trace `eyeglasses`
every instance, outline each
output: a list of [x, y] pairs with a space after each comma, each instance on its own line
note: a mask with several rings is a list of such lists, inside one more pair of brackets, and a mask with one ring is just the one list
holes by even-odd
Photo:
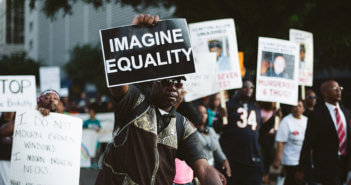
[[343, 87], [339, 86], [341, 87], [333, 86], [335, 87], [330, 88], [335, 91], [339, 90], [342, 91], [343, 89]]
[[173, 85], [177, 88], [182, 88], [183, 86], [183, 82], [182, 84], [181, 80], [169, 79], [166, 79], [157, 81], [158, 82], [164, 87], [169, 87]]

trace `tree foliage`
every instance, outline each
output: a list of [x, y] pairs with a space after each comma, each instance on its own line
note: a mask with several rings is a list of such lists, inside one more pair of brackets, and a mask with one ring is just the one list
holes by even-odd
[[0, 75], [35, 75], [37, 83], [39, 82], [39, 71], [40, 63], [31, 59], [27, 57], [25, 53], [19, 53], [11, 55], [11, 56], [0, 59]]
[[84, 45], [82, 46], [77, 46], [71, 51], [70, 58], [68, 62], [64, 67], [65, 71], [66, 71], [69, 78], [72, 79], [73, 84], [80, 85], [78, 86], [84, 87], [86, 83], [90, 83], [94, 84], [97, 88], [99, 92], [107, 93], [107, 91], [105, 78], [104, 67], [102, 59], [102, 54], [101, 49], [97, 46]]
[[[202, 0], [193, 0], [189, 1], [181, 0], [97, 0], [83, 0], [87, 3], [91, 3], [97, 8], [101, 6], [105, 3], [111, 1], [125, 5], [131, 5], [136, 9], [140, 10], [146, 7], [153, 6], [163, 6], [167, 7], [176, 6], [175, 16], [186, 18], [189, 23], [222, 18], [234, 18], [236, 26], [239, 50], [244, 51], [245, 55], [245, 66], [253, 71], [256, 67], [258, 38], [259, 36], [288, 39], [289, 28], [299, 29], [312, 32], [314, 36], [314, 54], [315, 68], [322, 69], [334, 67], [351, 69], [351, 63], [347, 61], [351, 59], [351, 24], [349, 23], [351, 16], [351, 1], [345, 0], [332, 1], [328, 0], [311, 0], [307, 1], [299, 0], [240, 0], [224, 0], [220, 1]], [[62, 9], [66, 12], [70, 12], [72, 4], [78, 0], [63, 0], [57, 1], [45, 0], [43, 11], [50, 17], [54, 16], [57, 11]], [[37, 0], [30, 0], [33, 2]]]

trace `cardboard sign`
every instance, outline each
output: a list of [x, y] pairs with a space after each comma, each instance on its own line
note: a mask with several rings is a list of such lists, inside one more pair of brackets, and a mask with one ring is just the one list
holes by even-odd
[[289, 40], [295, 42], [299, 44], [299, 85], [310, 86], [314, 85], [313, 84], [313, 34], [309, 32], [303, 31], [302, 30], [290, 29], [289, 34]]
[[53, 66], [55, 67], [40, 67], [39, 71], [40, 75], [40, 88], [41, 92], [42, 92], [48, 89], [52, 89], [58, 92], [60, 92], [61, 87], [60, 82], [60, 69], [61, 68]]
[[36, 89], [35, 76], [0, 76], [0, 112], [14, 112], [19, 110], [28, 109], [34, 109], [36, 105]]
[[278, 39], [268, 38], [259, 37], [258, 50], [257, 72], [256, 91], [256, 100], [263, 101], [285, 103], [285, 104], [296, 105], [298, 98], [298, 68], [299, 46], [294, 42], [283, 40]]
[[123, 85], [132, 83], [148, 81], [170, 77], [181, 76], [181, 75], [195, 72], [193, 57], [191, 49], [186, 19], [170, 19], [172, 20], [159, 21], [156, 26], [150, 27], [135, 25], [113, 28], [112, 29], [100, 30], [100, 36], [104, 59], [106, 78], [108, 87]]
[[241, 71], [240, 71], [237, 42], [235, 28], [233, 19], [222, 19], [220, 20], [216, 20], [197, 23], [189, 24], [189, 29], [193, 47], [194, 53], [214, 52], [217, 56], [218, 77], [220, 90], [224, 90], [238, 88], [242, 87]]
[[34, 110], [32, 111], [19, 111], [16, 113], [15, 126], [13, 137], [13, 146], [12, 151], [10, 176], [11, 184], [19, 184], [24, 185], [29, 184], [66, 185], [79, 185], [80, 160], [82, 129], [82, 120], [80, 119], [69, 116], [63, 114], [51, 113], [47, 116], [43, 117], [40, 112]]
[[214, 53], [196, 53], [198, 54], [194, 54], [195, 61], [196, 73], [192, 74], [186, 75], [187, 80], [185, 81], [184, 82], [184, 88], [187, 92], [185, 96], [185, 101], [192, 101], [209, 95], [214, 94], [219, 92], [218, 80], [217, 75], [216, 54]]

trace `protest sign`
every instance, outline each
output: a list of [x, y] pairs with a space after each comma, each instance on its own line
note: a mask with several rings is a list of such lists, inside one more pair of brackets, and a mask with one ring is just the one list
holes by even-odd
[[61, 185], [75, 185], [79, 184], [80, 163], [80, 155], [82, 131], [82, 122], [80, 119], [69, 116], [63, 114], [51, 113], [47, 116], [43, 117], [40, 112], [33, 110], [29, 111], [19, 111], [16, 113], [15, 126], [13, 137], [13, 144], [11, 162], [10, 176], [11, 184], [19, 184], [23, 185], [30, 184]]
[[293, 105], [297, 105], [298, 95], [298, 66], [299, 46], [294, 42], [284, 40], [269, 38], [259, 37], [258, 49], [257, 74], [257, 78], [256, 85], [257, 83], [256, 94], [256, 100], [261, 101], [277, 102], [282, 103]]
[[100, 30], [100, 35], [105, 67], [105, 71], [108, 87], [128, 84], [132, 83], [148, 81], [170, 77], [181, 76], [181, 75], [195, 72], [193, 57], [191, 49], [186, 19], [170, 19], [172, 20], [159, 21], [156, 26], [148, 27], [137, 25], [126, 26], [103, 30]]
[[[112, 112], [109, 112], [105, 113], [97, 113], [94, 118], [100, 121], [101, 128], [98, 133], [98, 141], [103, 143], [107, 143], [111, 141], [112, 139], [112, 134], [114, 126], [114, 113]], [[77, 117], [83, 120], [85, 120], [89, 119], [89, 114], [85, 113], [81, 114], [72, 114], [72, 116]], [[81, 139], [84, 140], [84, 137]]]
[[94, 130], [84, 129], [82, 133], [81, 155], [81, 162], [80, 167], [84, 167], [88, 168], [91, 167], [91, 158], [96, 156], [96, 152], [98, 140], [98, 133]]
[[13, 112], [18, 110], [27, 109], [34, 109], [36, 105], [36, 89], [35, 76], [27, 75], [29, 76], [0, 76], [0, 112]]
[[234, 23], [234, 19], [223, 19], [217, 20], [189, 24], [189, 28], [192, 45], [194, 53], [213, 52], [217, 54], [217, 66], [218, 70], [217, 77], [218, 77], [220, 90], [224, 90], [236, 88], [240, 88], [242, 85], [241, 75], [239, 63], [236, 34]]
[[42, 92], [48, 89], [52, 89], [58, 92], [60, 92], [61, 87], [60, 82], [60, 68], [55, 66], [50, 66], [52, 67], [40, 67], [39, 71], [40, 75], [40, 88], [41, 92]]
[[308, 86], [312, 86], [313, 84], [313, 34], [309, 32], [294, 29], [290, 29], [289, 34], [289, 40], [295, 42], [299, 44], [299, 85]]
[[195, 55], [194, 53], [195, 63], [196, 73], [186, 75], [187, 80], [185, 81], [184, 82], [184, 88], [187, 92], [185, 96], [185, 101], [192, 101], [199, 98], [213, 94], [219, 92], [219, 90], [216, 66], [216, 54], [214, 53], [196, 53]]

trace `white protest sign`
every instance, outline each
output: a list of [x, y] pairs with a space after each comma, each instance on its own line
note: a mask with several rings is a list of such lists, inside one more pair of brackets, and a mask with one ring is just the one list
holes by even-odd
[[[95, 117], [95, 119], [99, 120], [100, 122], [101, 128], [98, 133], [99, 133], [98, 140], [103, 143], [107, 143], [111, 141], [113, 137], [112, 138], [112, 134], [114, 126], [114, 118], [115, 120], [114, 114], [113, 112], [109, 112], [107, 113], [97, 113]], [[83, 120], [85, 120], [89, 119], [89, 114], [85, 113], [81, 114], [72, 114], [71, 116], [77, 117]]]
[[82, 137], [81, 154], [81, 167], [85, 167], [87, 168], [91, 166], [91, 158], [96, 156], [96, 152], [98, 140], [98, 134], [95, 130], [85, 129], [84, 129], [82, 133]]
[[36, 105], [36, 89], [35, 76], [27, 75], [29, 76], [0, 76], [0, 112], [6, 112], [4, 111], [13, 112], [18, 110], [27, 109], [34, 109]]
[[61, 87], [60, 84], [60, 68], [58, 67], [40, 67], [39, 71], [40, 75], [40, 86], [41, 92], [42, 92], [48, 89], [52, 89], [58, 92], [60, 92]]
[[82, 120], [80, 119], [69, 116], [63, 114], [51, 113], [47, 116], [43, 117], [38, 111], [33, 110], [31, 111], [19, 111], [16, 113], [15, 126], [13, 137], [13, 143], [10, 174], [11, 184], [17, 184], [26, 185], [30, 184], [37, 185], [79, 185], [80, 161], [80, 156], [82, 129]]
[[299, 45], [294, 42], [284, 40], [269, 38], [259, 37], [258, 50], [257, 72], [256, 91], [256, 100], [261, 101], [276, 102], [288, 104], [293, 105], [297, 105], [298, 95], [298, 69]]
[[184, 88], [187, 92], [185, 96], [185, 101], [193, 101], [193, 100], [219, 92], [218, 80], [217, 75], [216, 54], [214, 53], [194, 53], [195, 65], [196, 73], [192, 74], [186, 75], [187, 80], [185, 81], [184, 82]]
[[213, 52], [217, 54], [218, 77], [220, 90], [224, 90], [238, 88], [242, 87], [242, 82], [240, 69], [239, 62], [237, 42], [235, 28], [233, 19], [222, 19], [220, 20], [216, 20], [189, 24], [189, 30], [193, 49], [194, 53]]
[[313, 84], [313, 34], [309, 32], [294, 29], [290, 29], [289, 32], [289, 40], [295, 42], [299, 44], [299, 85], [310, 86], [314, 85]]

